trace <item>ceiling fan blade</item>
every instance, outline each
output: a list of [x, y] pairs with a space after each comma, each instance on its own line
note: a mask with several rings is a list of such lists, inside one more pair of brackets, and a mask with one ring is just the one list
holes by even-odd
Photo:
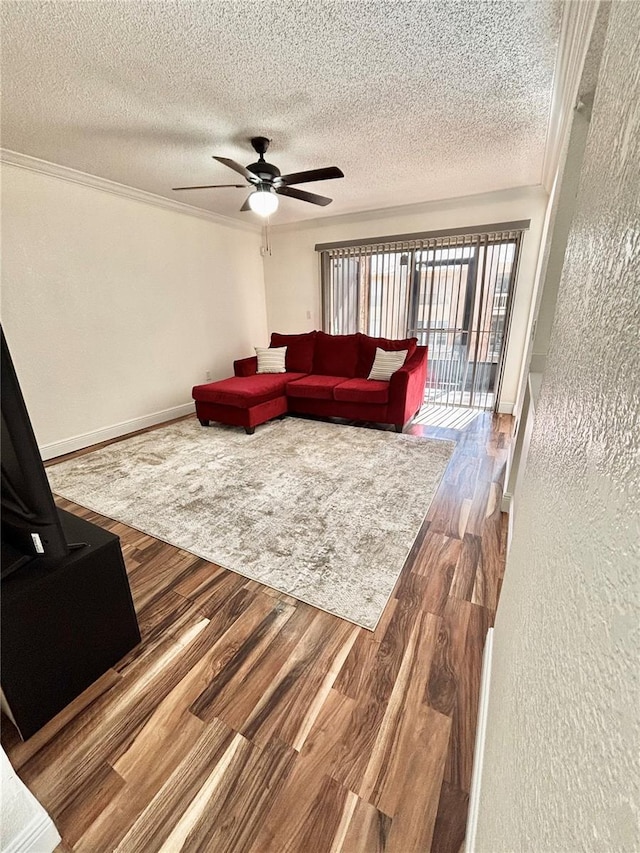
[[215, 185], [193, 186], [172, 188], [174, 191], [183, 190], [204, 189], [215, 188], [245, 188], [245, 184], [241, 185], [235, 184], [233, 185], [229, 184], [227, 185]]
[[345, 177], [343, 173], [338, 167], [329, 167], [294, 173], [282, 176], [279, 180], [280, 185], [288, 186], [293, 184], [339, 178]]
[[321, 206], [325, 206], [331, 203], [332, 199], [305, 191], [299, 190], [294, 188], [283, 186], [275, 189], [276, 193], [280, 194]]
[[248, 196], [244, 203], [240, 209], [240, 212], [244, 212], [250, 210], [251, 208], [249, 202], [249, 198]]
[[253, 183], [259, 181], [258, 177], [243, 166], [232, 159], [215, 156], [212, 158], [232, 169], [245, 177], [249, 181]]

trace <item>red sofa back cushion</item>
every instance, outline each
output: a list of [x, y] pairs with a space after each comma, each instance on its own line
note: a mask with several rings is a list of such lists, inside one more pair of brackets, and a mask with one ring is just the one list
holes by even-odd
[[311, 373], [313, 368], [314, 351], [317, 332], [313, 331], [305, 334], [283, 334], [272, 332], [270, 347], [288, 347], [285, 359], [285, 367], [287, 371], [305, 373]]
[[359, 334], [345, 335], [332, 335], [319, 331], [316, 336], [313, 366], [313, 372], [317, 374], [336, 376], [343, 376], [351, 379], [356, 376], [359, 354]]
[[393, 351], [408, 350], [408, 354], [404, 363], [416, 352], [418, 342], [416, 337], [402, 340], [395, 340], [383, 338], [376, 338], [363, 334], [359, 334], [359, 356], [356, 376], [364, 378], [368, 377], [374, 362], [376, 347], [389, 352]]

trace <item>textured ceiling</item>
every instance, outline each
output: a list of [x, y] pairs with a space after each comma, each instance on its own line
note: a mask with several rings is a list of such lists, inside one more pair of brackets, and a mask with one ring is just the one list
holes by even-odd
[[273, 224], [540, 183], [559, 30], [560, 4], [557, 0], [442, 2], [288, 2], [134, 2], [13, 2], [1, 3], [3, 30], [2, 63], [2, 143], [3, 147], [234, 217], [255, 217], [238, 211], [247, 194], [239, 188], [172, 193], [171, 186], [237, 182], [235, 173], [211, 159], [212, 154], [233, 158], [246, 165], [256, 159], [247, 139], [255, 134], [273, 139], [267, 158], [285, 173], [337, 164], [346, 178], [300, 187], [335, 198], [326, 209], [283, 197]]

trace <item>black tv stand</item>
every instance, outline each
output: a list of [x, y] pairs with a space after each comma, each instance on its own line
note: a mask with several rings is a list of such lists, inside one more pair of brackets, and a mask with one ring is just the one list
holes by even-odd
[[87, 543], [60, 559], [32, 558], [2, 581], [1, 636], [2, 689], [12, 717], [22, 738], [27, 739], [141, 641], [118, 536], [66, 512], [59, 511], [67, 541]]
[[[14, 572], [33, 561], [37, 561], [43, 559], [39, 556], [31, 553], [26, 553], [17, 547], [3, 536], [1, 544], [0, 578], [4, 579]], [[74, 551], [86, 547], [88, 542], [67, 542], [68, 551]], [[64, 530], [65, 518], [69, 514], [59, 508], [55, 508]]]
[[16, 548], [10, 543], [2, 540], [1, 549], [1, 578], [3, 579], [12, 573], [27, 565], [33, 559], [33, 556], [25, 554], [20, 550]]

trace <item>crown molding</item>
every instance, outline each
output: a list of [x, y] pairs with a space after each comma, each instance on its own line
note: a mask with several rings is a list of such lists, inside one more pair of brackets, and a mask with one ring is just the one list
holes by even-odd
[[93, 175], [65, 166], [57, 164], [7, 149], [0, 148], [0, 162], [20, 168], [122, 197], [135, 201], [202, 219], [232, 228], [255, 233], [261, 233], [261, 227], [257, 224], [241, 221], [190, 205]]
[[339, 214], [292, 222], [271, 225], [271, 233], [276, 234], [309, 229], [316, 229], [334, 225], [351, 224], [407, 215], [424, 214], [432, 212], [462, 208], [470, 204], [507, 202], [525, 199], [541, 199], [546, 202], [549, 193], [539, 184], [534, 186], [526, 185], [500, 190], [433, 200], [405, 205]]
[[580, 82], [600, 3], [599, 0], [571, 0], [563, 4], [560, 36], [557, 50], [551, 103], [541, 180], [546, 190], [550, 193], [568, 138], [573, 112], [576, 104]]
[[[0, 147], [0, 162], [69, 182], [78, 184], [129, 199], [252, 233], [262, 233], [261, 225], [235, 219], [96, 176], [68, 167]], [[541, 185], [527, 185], [507, 189], [389, 207], [347, 212], [330, 216], [317, 217], [270, 226], [273, 233], [310, 229], [344, 223], [364, 222], [389, 217], [425, 213], [434, 210], [451, 209], [484, 200], [497, 202], [519, 199], [525, 197], [538, 197], [549, 194]]]

